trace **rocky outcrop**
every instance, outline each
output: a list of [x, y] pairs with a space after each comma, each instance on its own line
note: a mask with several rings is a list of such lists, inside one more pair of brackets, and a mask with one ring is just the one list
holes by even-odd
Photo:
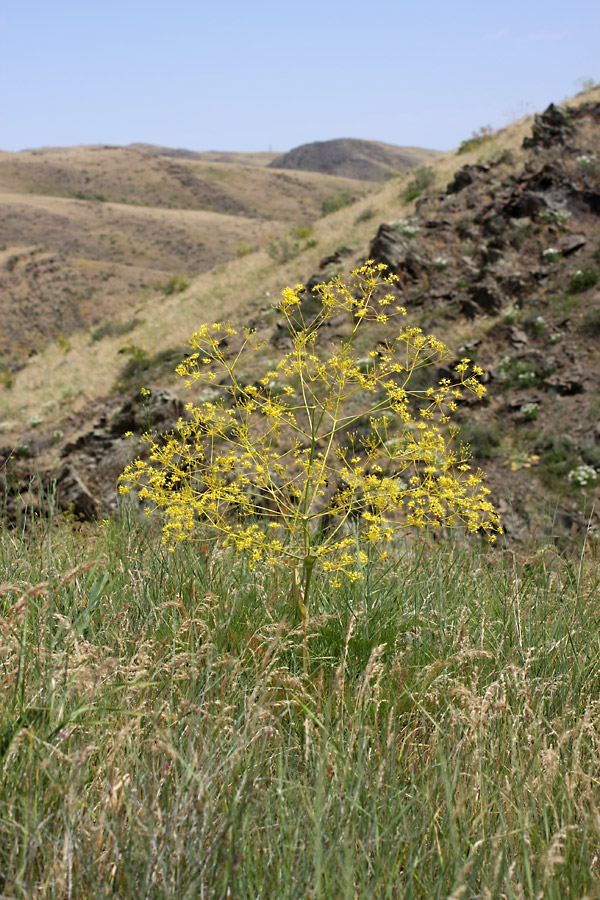
[[411, 280], [415, 281], [426, 275], [428, 267], [427, 260], [423, 255], [418, 243], [412, 239], [404, 236], [400, 230], [389, 224], [382, 224], [370, 246], [369, 255], [374, 261], [385, 264], [393, 274], [406, 276]]
[[85, 419], [66, 436], [60, 449], [61, 462], [58, 466], [43, 462], [49, 455], [48, 440], [43, 438], [25, 440], [15, 447], [0, 448], [0, 496], [4, 496], [7, 518], [13, 522], [25, 515], [39, 515], [53, 505], [79, 519], [93, 520], [118, 508], [118, 477], [133, 457], [146, 454], [145, 446], [139, 444], [138, 437], [147, 431], [166, 432], [174, 430], [185, 413], [183, 403], [168, 389], [156, 389], [144, 398], [136, 395], [119, 404], [102, 404], [97, 408], [91, 426]]
[[481, 163], [476, 165], [466, 165], [456, 171], [453, 181], [448, 184], [446, 194], [454, 194], [458, 193], [478, 179], [484, 173], [489, 171], [489, 166]]
[[573, 133], [573, 127], [569, 122], [565, 113], [559, 108], [551, 103], [543, 113], [535, 115], [534, 123], [531, 136], [525, 138], [522, 146], [526, 149], [538, 147], [548, 148], [557, 143], [564, 143]]
[[92, 520], [96, 518], [99, 508], [98, 503], [91, 493], [75, 466], [71, 463], [65, 463], [55, 476], [54, 483], [57, 504], [60, 509], [71, 513], [78, 518]]

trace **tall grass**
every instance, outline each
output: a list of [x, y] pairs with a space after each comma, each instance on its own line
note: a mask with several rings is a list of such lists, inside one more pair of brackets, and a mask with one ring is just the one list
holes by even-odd
[[[371, 566], [345, 596], [320, 594], [318, 612], [305, 629], [297, 620], [284, 571], [249, 572], [242, 561], [202, 541], [169, 554], [146, 527], [124, 518], [85, 532], [69, 523], [0, 531], [0, 732], [0, 894], [22, 898], [398, 898], [600, 897], [600, 613], [596, 559], [588, 547], [574, 563], [543, 549], [523, 559], [506, 550], [447, 545], [402, 545], [387, 570]], [[304, 671], [302, 642], [309, 648], [310, 669]]]

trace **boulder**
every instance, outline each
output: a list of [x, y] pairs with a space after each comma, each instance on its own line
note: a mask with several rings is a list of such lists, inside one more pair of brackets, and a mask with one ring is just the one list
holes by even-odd
[[548, 204], [542, 195], [531, 191], [524, 190], [515, 192], [504, 206], [503, 212], [511, 218], [521, 218], [532, 217], [547, 207]]
[[448, 184], [446, 191], [447, 194], [454, 194], [459, 192], [479, 178], [484, 173], [489, 171], [489, 166], [482, 164], [477, 165], [466, 165], [455, 172], [453, 181]]
[[427, 261], [417, 253], [415, 241], [404, 236], [392, 226], [384, 223], [380, 227], [370, 247], [369, 256], [379, 263], [384, 263], [395, 274], [403, 274], [416, 281], [427, 273], [428, 265]]
[[581, 195], [581, 198], [593, 214], [600, 215], [600, 191], [594, 190], [584, 190]]
[[503, 304], [503, 299], [501, 293], [494, 284], [483, 282], [473, 285], [469, 288], [470, 304], [468, 308], [463, 303], [463, 311], [469, 315], [480, 313], [495, 313], [499, 312]]
[[526, 345], [529, 343], [529, 339], [526, 333], [521, 329], [515, 326], [512, 326], [509, 331], [509, 337], [510, 341], [513, 346], [518, 347]]
[[556, 248], [561, 252], [563, 256], [567, 256], [575, 252], [584, 246], [587, 242], [585, 236], [581, 234], [569, 234], [559, 239], [556, 243]]
[[585, 389], [585, 380], [583, 375], [580, 371], [574, 370], [571, 372], [556, 374], [544, 379], [544, 385], [555, 390], [559, 394], [567, 396], [583, 393]]
[[57, 503], [62, 510], [71, 512], [79, 518], [91, 520], [96, 518], [98, 510], [97, 503], [75, 467], [70, 463], [66, 463], [57, 474], [55, 479]]

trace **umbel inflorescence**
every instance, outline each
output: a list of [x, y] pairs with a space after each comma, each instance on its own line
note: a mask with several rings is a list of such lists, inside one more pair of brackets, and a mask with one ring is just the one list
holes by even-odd
[[[248, 364], [266, 350], [254, 331], [220, 323], [202, 326], [190, 339], [192, 353], [175, 369], [189, 388], [197, 384], [213, 387], [213, 397], [186, 407], [188, 415], [169, 436], [147, 437], [148, 459], [136, 459], [121, 476], [121, 494], [137, 488], [148, 513], [160, 509], [164, 518], [164, 541], [171, 546], [196, 534], [200, 523], [208, 524], [238, 551], [249, 554], [250, 566], [287, 562], [299, 576], [307, 600], [314, 568], [319, 568], [334, 587], [359, 577], [370, 544], [381, 557], [398, 529], [442, 526], [486, 533], [491, 541], [502, 530], [479, 471], [470, 470], [468, 448], [457, 443], [451, 416], [465, 391], [483, 397], [482, 371], [465, 358], [455, 367], [456, 378], [444, 378], [427, 387], [411, 389], [411, 381], [423, 383], [421, 370], [440, 365], [452, 355], [436, 337], [404, 324], [406, 312], [392, 292], [396, 277], [370, 261], [344, 278], [316, 286], [310, 296], [301, 285], [284, 289], [278, 309], [284, 323], [290, 349], [259, 378], [248, 383]], [[333, 320], [344, 336], [331, 338]], [[367, 337], [369, 350], [357, 356]]]

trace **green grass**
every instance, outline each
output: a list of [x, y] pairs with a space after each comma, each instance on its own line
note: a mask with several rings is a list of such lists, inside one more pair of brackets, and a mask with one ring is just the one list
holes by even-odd
[[325, 198], [322, 202], [321, 211], [321, 216], [326, 216], [343, 208], [350, 205], [355, 202], [355, 197], [347, 191], [342, 191], [338, 193]]
[[435, 172], [430, 168], [419, 168], [414, 173], [413, 177], [407, 184], [401, 196], [405, 202], [409, 202], [419, 197], [431, 188], [435, 182]]
[[462, 141], [457, 150], [457, 154], [462, 154], [479, 148], [492, 140], [493, 132], [491, 126], [482, 126], [481, 128], [473, 132], [471, 138]]
[[97, 342], [107, 337], [118, 337], [128, 333], [134, 329], [139, 324], [143, 324], [144, 321], [135, 317], [124, 322], [118, 322], [111, 320], [106, 321], [91, 331], [90, 336], [90, 343]]
[[[440, 542], [404, 542], [386, 568], [366, 566], [364, 582], [337, 596], [321, 593], [306, 632], [297, 621], [285, 570], [249, 572], [243, 561], [202, 539], [169, 554], [151, 529], [126, 517], [99, 528], [36, 521], [0, 531], [0, 670], [0, 894], [18, 898], [330, 898], [600, 897], [598, 751], [600, 740], [600, 619], [597, 560], [590, 546], [572, 561], [547, 548], [517, 558], [513, 551]], [[308, 645], [310, 665], [304, 672], [302, 644]]]
[[567, 290], [569, 294], [575, 294], [583, 292], [596, 285], [600, 278], [600, 273], [593, 267], [579, 269], [572, 274]]
[[132, 391], [139, 391], [150, 382], [171, 376], [176, 365], [186, 356], [187, 348], [183, 347], [174, 347], [168, 348], [151, 355], [143, 348], [134, 345], [130, 345], [119, 350], [119, 354], [128, 358], [119, 375], [114, 390], [123, 392]]
[[185, 277], [174, 273], [163, 286], [162, 290], [165, 295], [168, 296], [186, 291], [191, 282]]
[[501, 429], [494, 423], [489, 423], [477, 422], [473, 420], [467, 420], [461, 427], [459, 434], [460, 440], [465, 444], [469, 445], [471, 452], [475, 459], [481, 460], [491, 458], [497, 454], [501, 445], [502, 439]]

